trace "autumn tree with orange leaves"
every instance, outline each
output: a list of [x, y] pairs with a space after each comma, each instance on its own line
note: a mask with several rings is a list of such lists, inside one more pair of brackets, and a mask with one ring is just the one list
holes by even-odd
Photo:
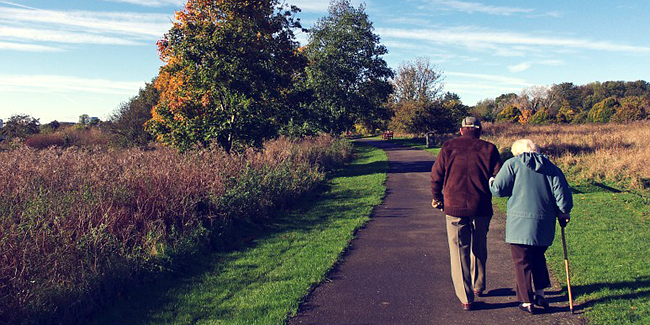
[[152, 119], [146, 123], [146, 128], [160, 141], [184, 150], [199, 146], [206, 147], [216, 143], [228, 151], [261, 144], [264, 140], [276, 136], [281, 128], [291, 117], [294, 104], [293, 78], [304, 69], [307, 60], [300, 54], [293, 30], [300, 27], [299, 19], [295, 19], [298, 8], [281, 5], [279, 0], [188, 0], [183, 9], [177, 12], [171, 29], [158, 43], [159, 56], [164, 63], [154, 85], [160, 93], [160, 100], [152, 110]]

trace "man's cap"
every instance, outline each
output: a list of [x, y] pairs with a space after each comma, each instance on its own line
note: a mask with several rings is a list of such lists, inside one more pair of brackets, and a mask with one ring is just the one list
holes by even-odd
[[463, 119], [461, 127], [466, 128], [475, 128], [479, 129], [481, 128], [481, 124], [479, 119], [475, 117], [471, 116], [470, 116]]

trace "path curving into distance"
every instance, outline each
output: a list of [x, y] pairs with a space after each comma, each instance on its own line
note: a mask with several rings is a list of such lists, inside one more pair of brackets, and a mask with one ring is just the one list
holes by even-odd
[[315, 288], [302, 305], [297, 316], [289, 320], [289, 324], [520, 324], [583, 324], [578, 315], [569, 315], [567, 298], [562, 293], [555, 282], [553, 288], [547, 290], [547, 298], [551, 305], [551, 311], [542, 314], [529, 315], [519, 310], [514, 290], [514, 274], [508, 245], [504, 241], [505, 216], [497, 213], [493, 218], [488, 236], [487, 296], [479, 298], [479, 310], [464, 311], [454, 293], [450, 275], [449, 257], [444, 213], [431, 208], [430, 180], [429, 175], [434, 156], [425, 151], [403, 147], [386, 141], [364, 139], [359, 141], [378, 147], [386, 151], [389, 161], [386, 196], [383, 203], [375, 208], [369, 222], [361, 229], [338, 265], [329, 273], [327, 281]]

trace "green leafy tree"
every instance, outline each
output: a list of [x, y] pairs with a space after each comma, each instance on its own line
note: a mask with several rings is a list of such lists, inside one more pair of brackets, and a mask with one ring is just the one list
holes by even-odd
[[89, 125], [90, 123], [90, 119], [91, 119], [89, 115], [87, 114], [82, 114], [84, 115], [80, 115], [79, 118], [78, 124], [83, 125]]
[[646, 95], [650, 95], [650, 83], [641, 80], [634, 81], [625, 83], [625, 90], [624, 97], [630, 97], [637, 96], [642, 97]]
[[551, 117], [549, 114], [547, 109], [543, 108], [542, 108], [533, 114], [530, 120], [530, 123], [535, 124], [541, 125], [542, 124], [546, 124], [550, 122], [551, 121]]
[[442, 92], [443, 86], [442, 82], [443, 77], [441, 72], [425, 58], [418, 58], [414, 61], [401, 64], [397, 72], [394, 83], [395, 91], [391, 98], [391, 106], [394, 115], [390, 125], [396, 130], [416, 134], [423, 134], [428, 132], [445, 133], [455, 131], [461, 118], [468, 113], [468, 109], [456, 94]]
[[614, 97], [609, 97], [593, 105], [591, 109], [588, 114], [589, 121], [597, 123], [607, 123], [618, 107], [620, 106], [618, 100]]
[[0, 134], [7, 138], [17, 138], [24, 139], [29, 136], [40, 132], [40, 124], [39, 119], [33, 118], [32, 116], [25, 114], [15, 114], [10, 117], [4, 124], [3, 128], [0, 130]]
[[632, 96], [623, 98], [619, 102], [620, 106], [616, 107], [615, 113], [611, 116], [611, 121], [618, 122], [627, 122], [646, 119], [648, 111], [650, 110], [650, 102], [646, 98], [638, 96]]
[[443, 114], [443, 118], [438, 120], [438, 124], [433, 124], [434, 128], [430, 129], [442, 133], [456, 132], [460, 126], [460, 122], [464, 117], [468, 115], [469, 107], [463, 104], [458, 95], [454, 93], [447, 92], [442, 98]]
[[306, 52], [309, 62], [307, 69], [307, 87], [313, 91], [314, 101], [311, 107], [316, 122], [320, 129], [336, 134], [352, 129], [356, 123], [368, 125], [388, 116], [384, 104], [392, 91], [389, 80], [394, 74], [381, 57], [387, 53], [386, 47], [380, 44], [380, 37], [374, 33], [374, 28], [366, 13], [364, 4], [355, 9], [348, 0], [334, 0], [329, 6], [328, 15], [320, 19], [310, 31], [309, 42]]
[[127, 102], [121, 104], [109, 119], [109, 123], [107, 124], [107, 128], [115, 137], [115, 141], [121, 146], [126, 147], [147, 145], [154, 137], [144, 129], [144, 124], [153, 117], [151, 112], [159, 100], [159, 93], [154, 85], [155, 79], [150, 83], [146, 83], [145, 87], [140, 89], [139, 93]]
[[575, 111], [568, 100], [563, 100], [561, 105], [556, 116], [556, 121], [560, 123], [571, 123], [574, 119], [576, 115]]
[[511, 104], [506, 107], [497, 114], [497, 120], [500, 121], [504, 121], [512, 123], [515, 123], [519, 121], [519, 117], [521, 116], [521, 113], [519, 109], [515, 105]]
[[494, 122], [496, 119], [496, 113], [497, 107], [496, 103], [494, 99], [488, 99], [490, 98], [479, 101], [476, 105], [470, 108], [470, 114], [478, 117], [482, 120], [488, 122]]
[[406, 101], [391, 104], [395, 107], [394, 115], [390, 125], [394, 130], [415, 134], [423, 134], [429, 132], [435, 132], [441, 134], [457, 131], [461, 119], [468, 114], [469, 108], [461, 102], [460, 98], [455, 94], [449, 92], [444, 95], [430, 101]]
[[60, 123], [56, 120], [54, 120], [49, 123], [40, 125], [40, 133], [43, 134], [50, 134], [55, 132], [59, 129], [60, 125]]
[[279, 0], [259, 0], [253, 1], [225, 0], [216, 1], [188, 0], [184, 8], [176, 13], [176, 18], [171, 29], [158, 43], [161, 60], [166, 63], [160, 70], [154, 86], [160, 93], [159, 101], [152, 111], [152, 119], [147, 122], [146, 127], [158, 140], [185, 150], [197, 145], [208, 146], [214, 142], [228, 151], [262, 143], [266, 139], [276, 136], [281, 128], [291, 118], [293, 78], [306, 64], [294, 36], [293, 29], [301, 26], [294, 16], [300, 9], [281, 5]]
[[436, 66], [431, 64], [428, 58], [419, 57], [412, 62], [404, 62], [398, 68], [393, 85], [394, 88], [393, 99], [398, 102], [421, 102], [434, 101], [440, 97], [442, 92], [443, 86], [442, 82], [444, 78]]

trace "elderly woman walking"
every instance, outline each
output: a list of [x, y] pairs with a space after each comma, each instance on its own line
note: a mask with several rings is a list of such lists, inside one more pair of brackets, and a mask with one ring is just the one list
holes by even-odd
[[[520, 303], [519, 308], [525, 312], [533, 314], [537, 312], [535, 305], [548, 309], [549, 305], [544, 296], [544, 289], [551, 285], [544, 253], [553, 241], [555, 233], [555, 223], [556, 217], [563, 228], [569, 221], [573, 204], [571, 190], [562, 171], [545, 156], [539, 153], [537, 147], [531, 140], [522, 139], [514, 142], [511, 149], [514, 157], [506, 161], [496, 176], [490, 179], [490, 189], [494, 196], [510, 196], [507, 203], [506, 242], [510, 244], [516, 279], [516, 294]], [[536, 286], [534, 293], [531, 282]]]

